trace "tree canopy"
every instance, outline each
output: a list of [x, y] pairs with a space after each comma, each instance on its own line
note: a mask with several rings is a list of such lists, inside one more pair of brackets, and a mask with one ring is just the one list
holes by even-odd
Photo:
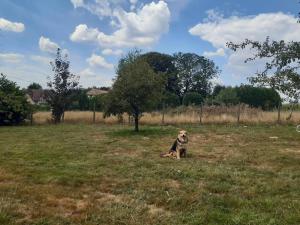
[[34, 82], [30, 84], [27, 88], [29, 90], [38, 90], [42, 89], [42, 86], [39, 84]]
[[189, 92], [196, 92], [200, 94], [204, 98], [211, 93], [212, 85], [211, 79], [215, 78], [218, 75], [219, 71], [218, 67], [216, 67], [213, 61], [206, 58], [193, 53], [182, 53], [180, 52], [174, 55], [174, 64], [178, 74], [180, 91], [182, 97]]

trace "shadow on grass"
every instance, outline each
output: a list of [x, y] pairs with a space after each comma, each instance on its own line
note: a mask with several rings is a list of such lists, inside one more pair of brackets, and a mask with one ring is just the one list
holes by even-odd
[[146, 126], [142, 126], [139, 132], [134, 131], [133, 128], [118, 129], [116, 130], [110, 131], [106, 133], [108, 136], [115, 137], [128, 137], [135, 136], [140, 137], [138, 136], [147, 137], [170, 135], [173, 135], [177, 133], [178, 131], [175, 127], [171, 126], [167, 126], [163, 127], [159, 126], [152, 127]]

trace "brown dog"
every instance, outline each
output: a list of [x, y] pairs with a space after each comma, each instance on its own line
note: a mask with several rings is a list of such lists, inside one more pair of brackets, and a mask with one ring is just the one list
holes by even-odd
[[187, 144], [188, 142], [187, 131], [183, 130], [181, 130], [178, 135], [176, 140], [174, 142], [168, 153], [162, 154], [161, 153], [161, 157], [167, 157], [180, 159], [182, 157], [186, 157], [187, 151]]

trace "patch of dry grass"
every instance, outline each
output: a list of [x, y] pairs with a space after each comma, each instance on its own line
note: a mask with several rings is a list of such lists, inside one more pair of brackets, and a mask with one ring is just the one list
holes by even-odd
[[[204, 107], [202, 115], [202, 124], [212, 124], [237, 123], [237, 114], [238, 110], [237, 107]], [[242, 106], [240, 116], [240, 123], [249, 124], [273, 124], [277, 122], [278, 114], [276, 111], [269, 112]], [[200, 124], [200, 110], [191, 107], [183, 111], [181, 110], [169, 110], [164, 117], [164, 123], [172, 125], [189, 124]], [[65, 123], [93, 123], [93, 112], [83, 111], [70, 111], [65, 113]], [[145, 113], [141, 119], [141, 124], [150, 125], [157, 125], [162, 124], [162, 112], [154, 112], [152, 113]], [[298, 111], [293, 113], [291, 118], [287, 120], [290, 113], [285, 111], [281, 113], [281, 122], [284, 124], [296, 124], [300, 123], [300, 112]], [[51, 122], [51, 116], [50, 112], [38, 112], [34, 114], [34, 124], [45, 124]], [[117, 117], [103, 118], [103, 113], [97, 111], [96, 116], [96, 123], [111, 124], [118, 124], [119, 122]], [[128, 117], [125, 113], [123, 117], [124, 123], [128, 123]]]

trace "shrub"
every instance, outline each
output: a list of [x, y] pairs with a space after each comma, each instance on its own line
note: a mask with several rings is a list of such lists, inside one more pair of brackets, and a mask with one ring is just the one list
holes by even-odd
[[279, 105], [281, 104], [281, 100], [280, 96], [275, 90], [268, 88], [259, 87], [255, 87], [247, 85], [243, 85], [238, 88], [237, 89], [238, 96], [240, 99], [240, 101], [252, 107], [261, 108], [264, 110], [270, 110], [275, 108]]
[[30, 106], [27, 100], [25, 93], [13, 82], [9, 80], [2, 74], [1, 73], [0, 80], [0, 125], [18, 124], [24, 121], [25, 118], [29, 115], [30, 111]]
[[238, 104], [239, 100], [239, 99], [236, 88], [228, 87], [220, 91], [218, 95], [217, 95], [215, 100], [220, 104], [223, 104], [227, 106], [230, 105], [234, 105]]
[[189, 106], [190, 105], [201, 105], [203, 102], [203, 97], [198, 93], [194, 92], [190, 92], [186, 94], [185, 94], [183, 98], [183, 105]]

